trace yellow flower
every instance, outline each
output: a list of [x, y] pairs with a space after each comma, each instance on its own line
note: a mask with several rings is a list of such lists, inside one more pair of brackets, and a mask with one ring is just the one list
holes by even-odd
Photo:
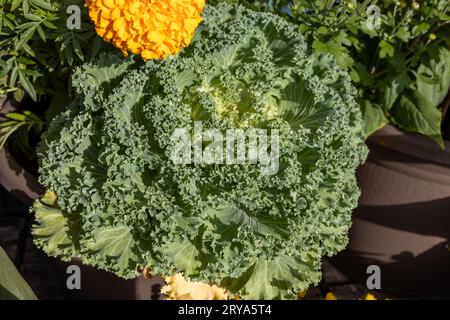
[[181, 273], [177, 273], [176, 275], [164, 277], [167, 284], [161, 289], [162, 293], [166, 295], [166, 299], [171, 300], [228, 300], [228, 295], [225, 289], [219, 287], [215, 285], [209, 285], [204, 283], [198, 282], [190, 282], [184, 279]]
[[181, 48], [189, 45], [195, 29], [202, 20], [200, 15], [205, 4], [205, 0], [86, 0], [86, 7], [88, 8], [90, 17], [95, 24], [96, 31], [105, 41], [110, 41], [126, 55], [130, 52], [141, 55], [146, 60], [150, 59], [165, 58], [169, 55], [177, 53]]
[[46, 191], [46, 192], [42, 198], [41, 200], [43, 203], [53, 207], [56, 205], [56, 193], [52, 191]]
[[364, 300], [377, 300], [377, 298], [373, 295], [369, 293], [364, 297], [363, 301]]
[[328, 292], [325, 297], [325, 300], [337, 300], [337, 298], [332, 292]]

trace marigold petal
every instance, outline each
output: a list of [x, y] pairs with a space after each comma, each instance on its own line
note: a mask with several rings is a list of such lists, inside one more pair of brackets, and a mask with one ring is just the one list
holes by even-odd
[[115, 3], [114, 0], [102, 0], [102, 4], [106, 7], [111, 9], [115, 7]]
[[150, 59], [164, 58], [179, 51], [183, 47], [189, 45], [195, 29], [202, 20], [200, 15], [205, 4], [205, 0], [149, 0], [145, 1], [139, 0], [86, 0], [86, 6], [89, 11], [89, 15], [95, 24], [97, 33], [104, 39], [111, 42], [124, 53], [130, 51], [136, 54], [140, 54], [145, 60]]

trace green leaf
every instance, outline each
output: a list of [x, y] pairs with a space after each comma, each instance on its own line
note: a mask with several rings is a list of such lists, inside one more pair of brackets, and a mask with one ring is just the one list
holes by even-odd
[[425, 33], [429, 30], [430, 26], [429, 24], [425, 22], [421, 22], [413, 27], [412, 31], [412, 35], [415, 37]]
[[58, 27], [49, 21], [48, 20], [44, 20], [41, 22], [45, 25], [44, 26], [50, 29], [57, 29]]
[[317, 39], [315, 39], [312, 45], [312, 46], [317, 53], [322, 53], [324, 54], [328, 52], [328, 48], [327, 44], [324, 43]]
[[19, 7], [22, 2], [22, 0], [13, 0], [11, 6], [11, 11], [13, 11]]
[[361, 20], [359, 27], [362, 32], [370, 36], [371, 37], [376, 37], [378, 34], [378, 30], [375, 28], [369, 28], [367, 22], [367, 20], [363, 20], [362, 22]]
[[73, 63], [73, 55], [72, 48], [66, 47], [63, 52], [64, 52], [65, 58], [67, 62], [71, 67]]
[[348, 36], [346, 32], [342, 30], [341, 29], [339, 33], [334, 39], [334, 41], [339, 44], [342, 44], [346, 46], [351, 46], [352, 44], [352, 43], [348, 38]]
[[404, 42], [408, 42], [410, 38], [410, 32], [404, 27], [400, 27], [396, 34], [397, 37]]
[[26, 29], [36, 26], [36, 22], [27, 22], [17, 26], [16, 28], [20, 30]]
[[22, 100], [25, 95], [25, 91], [21, 88], [19, 87], [18, 89], [13, 92], [13, 96], [16, 101], [22, 101]]
[[365, 65], [359, 62], [356, 62], [353, 66], [352, 68], [351, 75], [353, 81], [357, 83], [360, 83], [364, 85], [372, 85], [374, 80], [373, 81], [373, 77], [367, 70]]
[[27, 15], [29, 12], [29, 0], [22, 0], [22, 9], [24, 14]]
[[37, 30], [39, 35], [44, 42], [46, 41], [46, 38], [45, 33], [40, 25], [37, 25]]
[[34, 26], [26, 30], [22, 35], [16, 45], [16, 51], [20, 50], [25, 44], [26, 43], [33, 37], [37, 27], [36, 23]]
[[36, 57], [36, 56], [34, 52], [28, 44], [27, 43], [23, 45], [22, 49], [28, 54], [32, 57]]
[[94, 251], [103, 258], [117, 258], [117, 267], [120, 271], [125, 272], [129, 270], [131, 261], [136, 259], [135, 255], [133, 252], [133, 248], [135, 244], [134, 240], [129, 228], [125, 226], [118, 226], [114, 227], [111, 227], [98, 230], [94, 236], [94, 239], [90, 241], [87, 245], [88, 250]]
[[32, 229], [32, 233], [35, 239], [35, 243], [40, 247], [49, 255], [61, 255], [65, 258], [75, 257], [77, 253], [77, 241], [72, 239], [69, 226], [71, 225], [75, 230], [79, 228], [78, 221], [69, 222], [69, 218], [59, 209], [53, 206], [53, 202], [48, 195], [42, 199], [35, 202], [33, 209], [35, 213], [35, 217], [37, 224], [33, 225]]
[[37, 97], [35, 89], [32, 84], [26, 76], [24, 76], [22, 72], [19, 72], [19, 76], [20, 82], [25, 91], [27, 92], [34, 101], [37, 101]]
[[200, 259], [198, 258], [199, 252], [196, 246], [192, 242], [185, 240], [187, 241], [174, 242], [170, 243], [167, 247], [167, 254], [175, 266], [186, 275], [195, 274], [198, 269], [201, 265]]
[[392, 79], [388, 79], [384, 81], [384, 86], [380, 89], [383, 93], [383, 106], [384, 110], [390, 110], [396, 101], [399, 96], [405, 89], [409, 85], [411, 81], [405, 72], [397, 75]]
[[16, 66], [15, 68], [12, 69], [9, 81], [9, 85], [10, 87], [14, 87], [16, 84], [17, 79], [19, 70]]
[[286, 218], [267, 215], [262, 213], [252, 214], [234, 205], [229, 204], [225, 204], [215, 209], [211, 209], [210, 215], [217, 218], [216, 224], [218, 233], [221, 234], [224, 240], [231, 241], [236, 236], [238, 229], [243, 226], [247, 226], [251, 228], [253, 232], [262, 236], [266, 236], [269, 235], [279, 239], [288, 238], [289, 236], [288, 223]]
[[17, 121], [9, 120], [11, 121], [0, 121], [0, 129], [8, 127], [10, 127], [17, 124]]
[[30, 14], [30, 13], [26, 15], [26, 17], [27, 19], [35, 22], [36, 24], [41, 22], [42, 20], [43, 19], [39, 16], [34, 14]]
[[314, 50], [318, 54], [331, 54], [335, 59], [338, 65], [345, 69], [346, 69], [352, 65], [354, 61], [347, 48], [340, 43], [343, 42], [348, 45], [352, 44], [344, 37], [340, 36], [325, 43], [318, 40], [314, 40], [313, 45]]
[[329, 29], [325, 26], [321, 26], [315, 31], [319, 34], [327, 34], [329, 33]]
[[301, 126], [308, 128], [318, 128], [332, 112], [332, 109], [324, 105], [319, 106], [314, 100], [313, 96], [305, 81], [299, 77], [295, 76], [295, 80], [281, 91], [279, 94], [280, 95], [279, 108], [283, 111], [284, 117], [290, 124], [293, 128], [297, 128]]
[[333, 54], [335, 58], [338, 65], [344, 69], [346, 69], [350, 67], [354, 62], [353, 58], [352, 57], [348, 52], [348, 50], [343, 47], [336, 47], [331, 53]]
[[367, 100], [361, 100], [360, 103], [365, 124], [365, 133], [366, 137], [370, 136], [373, 133], [384, 126], [388, 123], [388, 119], [387, 119], [381, 106], [374, 104]]
[[281, 255], [270, 260], [263, 258], [257, 258], [254, 264], [240, 277], [236, 279], [227, 278], [222, 282], [221, 286], [227, 287], [232, 292], [237, 292], [243, 288], [245, 293], [242, 298], [252, 297], [250, 299], [292, 299], [296, 294], [308, 288], [309, 281], [317, 284], [321, 277], [320, 272], [313, 271], [312, 261], [309, 257], [296, 258], [285, 255]]
[[388, 56], [388, 57], [392, 57], [394, 54], [394, 47], [388, 42], [384, 40], [381, 40], [379, 46], [380, 48], [379, 57], [383, 59], [384, 58]]
[[[9, 137], [20, 128], [25, 124], [25, 122], [21, 122], [13, 121], [15, 123], [12, 123], [8, 121], [4, 122], [2, 122], [2, 127], [0, 127], [0, 149], [2, 149]], [[5, 124], [9, 123], [9, 125]]]
[[22, 277], [13, 264], [4, 250], [0, 246], [0, 300], [37, 300], [37, 298], [31, 289]]
[[12, 112], [14, 113], [9, 113], [5, 115], [7, 118], [18, 121], [25, 121], [26, 118], [24, 114], [18, 113], [16, 113]]
[[443, 148], [445, 148], [440, 128], [441, 118], [441, 114], [434, 104], [429, 101], [418, 92], [416, 91], [410, 91], [403, 94], [391, 110], [391, 115], [397, 124], [404, 130], [411, 132], [419, 133], [429, 137], [438, 143]]
[[[88, 80], [87, 80], [89, 84], [95, 87], [99, 86], [103, 83], [112, 79], [114, 79], [124, 74], [133, 61], [129, 60], [122, 64], [116, 63], [110, 63], [110, 65], [94, 68], [88, 66], [84, 69], [87, 76]], [[105, 65], [107, 62], [105, 60]]]
[[450, 85], [450, 51], [444, 47], [440, 47], [437, 52], [430, 57], [418, 67], [416, 80], [417, 86], [417, 91], [428, 100], [436, 107], [444, 100], [448, 92]]
[[72, 43], [73, 48], [76, 55], [78, 56], [81, 61], [84, 61], [84, 57], [82, 51], [79, 41], [78, 41], [75, 37]]
[[52, 6], [49, 2], [42, 0], [30, 0], [33, 4], [47, 10], [53, 10]]

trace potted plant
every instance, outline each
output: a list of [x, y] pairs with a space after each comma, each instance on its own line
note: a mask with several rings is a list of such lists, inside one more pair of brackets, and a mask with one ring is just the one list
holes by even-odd
[[[259, 299], [295, 299], [299, 293], [320, 280], [321, 257], [332, 255], [345, 247], [353, 209], [359, 194], [354, 171], [366, 158], [362, 119], [349, 76], [330, 57], [312, 56], [296, 26], [275, 15], [224, 4], [204, 7], [202, 21], [189, 45], [189, 39], [197, 25], [178, 36], [155, 32], [147, 35], [138, 43], [122, 40], [141, 36], [140, 31], [132, 29], [133, 17], [114, 21], [100, 2], [88, 1], [98, 32], [124, 51], [140, 54], [147, 62], [136, 56], [125, 58], [117, 54], [104, 54], [76, 69], [73, 75], [74, 100], [51, 123], [38, 147], [40, 181], [49, 193], [32, 206], [37, 220], [32, 229], [35, 243], [48, 254], [66, 259], [76, 257], [87, 264], [133, 280], [143, 268], [156, 275], [173, 276], [167, 281], [184, 285], [176, 274], [180, 272], [191, 280], [216, 284], [206, 296], [223, 297], [223, 289], [242, 298]], [[194, 13], [196, 19], [183, 24], [188, 27], [198, 22], [204, 4], [194, 1], [184, 14]], [[141, 3], [123, 10], [142, 12], [148, 7]], [[164, 290], [171, 297], [185, 297], [184, 293], [173, 293], [175, 285]], [[167, 19], [180, 19], [179, 13], [165, 12]], [[107, 15], [112, 21], [112, 29], [102, 26]], [[255, 150], [250, 143], [259, 141]]]
[[425, 1], [298, 1], [272, 1], [268, 4], [255, 1], [244, 1], [247, 5], [260, 10], [276, 12], [298, 25], [317, 54], [327, 53], [333, 55], [341, 67], [348, 69], [359, 92], [359, 103], [363, 113], [370, 152], [368, 160], [358, 171], [358, 180], [362, 193], [358, 208], [354, 211], [349, 247], [333, 261], [350, 276], [363, 282], [368, 278], [367, 267], [373, 264], [381, 267], [381, 289], [403, 295], [425, 295], [438, 294], [449, 289], [449, 277], [450, 257], [447, 244], [450, 237], [448, 161], [449, 105], [448, 93], [450, 82], [449, 20], [450, 6], [448, 1], [431, 0]]

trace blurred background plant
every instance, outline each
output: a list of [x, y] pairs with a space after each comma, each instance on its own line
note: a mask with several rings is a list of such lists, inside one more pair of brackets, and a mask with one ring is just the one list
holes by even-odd
[[[0, 115], [0, 149], [8, 141], [9, 147], [31, 159], [34, 155], [33, 136], [38, 135], [48, 121], [57, 114], [70, 98], [69, 76], [74, 66], [78, 65], [96, 56], [103, 46], [108, 46], [96, 34], [85, 8], [83, 0], [0, 0], [0, 94], [3, 103], [6, 99], [18, 102], [19, 109], [8, 115]], [[80, 10], [80, 28], [69, 29], [67, 25], [68, 19], [76, 19], [76, 12], [67, 9], [72, 5], [76, 5]]]
[[408, 0], [367, 0], [363, 1], [349, 0], [271, 0], [267, 1], [241, 0], [224, 0], [233, 3], [239, 2], [253, 9], [273, 12], [283, 16], [298, 25], [316, 54], [330, 54], [334, 56], [339, 65], [350, 72], [354, 83], [359, 90], [359, 102], [365, 119], [367, 136], [388, 123], [392, 124], [408, 132], [414, 132], [426, 135], [443, 147], [443, 138], [450, 139], [450, 117], [447, 112], [448, 104], [442, 105], [450, 85], [450, 53], [449, 49], [450, 21], [450, 0]]

